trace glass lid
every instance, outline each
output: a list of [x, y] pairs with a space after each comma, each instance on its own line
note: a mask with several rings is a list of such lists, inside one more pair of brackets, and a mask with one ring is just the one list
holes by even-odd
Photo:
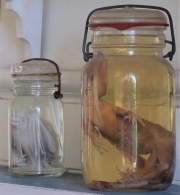
[[165, 27], [169, 26], [165, 15], [163, 12], [157, 10], [153, 10], [134, 8], [126, 7], [124, 8], [118, 9], [100, 10], [96, 11], [91, 15], [89, 19], [89, 23], [88, 27], [93, 30], [96, 28], [101, 27], [106, 27], [115, 28], [119, 30], [124, 30], [135, 27], [146, 26], [154, 26]]
[[21, 63], [15, 64], [11, 67], [11, 73], [12, 77], [21, 76], [38, 76], [53, 75], [57, 75], [57, 72], [56, 67], [49, 62], [43, 61], [38, 61], [34, 60], [25, 63]]

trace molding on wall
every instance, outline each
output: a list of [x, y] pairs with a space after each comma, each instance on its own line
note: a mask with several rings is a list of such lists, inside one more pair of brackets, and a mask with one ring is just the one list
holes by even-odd
[[[63, 97], [62, 99], [63, 103], [68, 104], [80, 104], [80, 85], [81, 71], [75, 71], [71, 70], [67, 71], [61, 70], [62, 75], [61, 76], [61, 86]], [[13, 79], [11, 78], [10, 69], [11, 68], [3, 68], [1, 69], [0, 70], [0, 99], [12, 99], [13, 97], [13, 83], [12, 85]]]
[[36, 57], [40, 57], [41, 51], [41, 46], [42, 26], [43, 6], [43, 0], [3, 0], [6, 1], [6, 8], [13, 16], [15, 18], [17, 31], [17, 38], [21, 40], [23, 42], [25, 50], [25, 54], [24, 58], [26, 59]]
[[[61, 76], [61, 85], [63, 97], [62, 102], [68, 104], [80, 104], [80, 90], [81, 85], [80, 81], [81, 77], [81, 71], [73, 70], [61, 70], [62, 75]], [[13, 89], [12, 81], [13, 81], [10, 74], [10, 68], [4, 68], [0, 70], [0, 99], [9, 99], [13, 98], [13, 92], [12, 87]], [[176, 70], [176, 79], [177, 83], [176, 98], [176, 108], [180, 108], [180, 97], [179, 82], [178, 82], [180, 79], [180, 70]]]
[[62, 101], [67, 104], [80, 104], [80, 92], [81, 85], [80, 81], [81, 77], [81, 71], [72, 71], [74, 70], [65, 71], [61, 70], [62, 75], [61, 79], [62, 77], [61, 85], [63, 97]]
[[[61, 68], [61, 74], [62, 72], [61, 79], [61, 85], [63, 97], [62, 102], [68, 104], [80, 104], [80, 91], [81, 85], [80, 81], [81, 77], [81, 70], [62, 70]], [[12, 87], [13, 89], [12, 81], [13, 81], [10, 74], [10, 68], [4, 68], [0, 69], [0, 99], [6, 99], [13, 98], [13, 92]], [[176, 81], [177, 85], [176, 96], [176, 108], [180, 108], [180, 91], [179, 87], [180, 75], [180, 70], [176, 70]]]
[[180, 69], [176, 69], [175, 71], [176, 77], [176, 108], [180, 108]]

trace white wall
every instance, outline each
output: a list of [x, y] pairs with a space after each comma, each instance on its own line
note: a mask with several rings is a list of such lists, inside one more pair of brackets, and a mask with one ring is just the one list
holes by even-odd
[[[177, 74], [177, 92], [180, 97], [179, 74], [180, 70], [179, 61], [179, 0], [133, 0], [93, 0], [89, 1], [81, 0], [44, 0], [43, 26], [42, 31], [42, 44], [41, 57], [49, 58], [57, 62], [60, 66], [62, 73], [62, 85], [64, 96], [63, 100], [64, 102], [65, 126], [65, 159], [66, 167], [81, 168], [80, 163], [80, 140], [81, 136], [80, 119], [80, 72], [85, 63], [83, 60], [82, 49], [82, 43], [86, 18], [90, 11], [98, 7], [120, 4], [141, 4], [161, 6], [167, 8], [172, 15], [176, 37], [177, 51], [172, 62]], [[2, 2], [0, 28], [0, 110], [0, 164], [7, 164], [7, 109], [10, 101], [6, 98], [12, 98], [13, 94], [11, 90], [11, 81], [9, 69], [1, 68], [5, 66], [7, 67], [14, 63], [22, 61], [24, 57], [24, 46], [16, 37], [16, 27], [14, 19], [5, 8], [5, 2], [1, 0]], [[178, 141], [177, 150], [178, 154], [177, 161], [177, 168], [175, 178], [176, 181], [180, 181], [180, 146]], [[177, 115], [177, 137], [180, 137], [179, 127], [180, 125], [179, 119], [180, 115], [180, 101], [177, 96], [177, 109], [176, 107]], [[166, 33], [168, 41], [170, 38], [170, 34], [168, 30]]]
[[[43, 32], [42, 41], [42, 56], [51, 58], [58, 62], [63, 69], [81, 69], [85, 64], [83, 60], [82, 52], [82, 42], [83, 38], [86, 19], [89, 13], [94, 9], [99, 7], [112, 5], [123, 4], [141, 4], [154, 5], [163, 7], [167, 8], [170, 12], [172, 16], [174, 23], [174, 27], [176, 34], [177, 44], [179, 41], [178, 33], [179, 29], [179, 0], [132, 0], [94, 0], [89, 1], [81, 0], [68, 0], [64, 1], [60, 0], [53, 0], [53, 4], [51, 0], [44, 0], [44, 7], [45, 5], [44, 14]], [[172, 63], [176, 67], [178, 67], [178, 57], [177, 52]], [[171, 32], [167, 31], [167, 37], [170, 38], [170, 33]], [[53, 47], [53, 52], [51, 51]]]

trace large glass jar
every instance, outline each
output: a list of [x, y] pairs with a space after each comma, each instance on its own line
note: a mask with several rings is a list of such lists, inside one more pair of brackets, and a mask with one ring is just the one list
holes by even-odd
[[55, 86], [60, 78], [60, 73], [57, 65], [53, 61], [46, 59], [41, 59], [33, 59], [27, 60], [22, 63], [13, 65], [11, 69], [11, 74], [13, 78], [14, 92], [15, 96], [10, 105], [9, 110], [9, 173], [14, 176], [31, 177], [40, 177], [59, 176], [64, 173], [64, 160], [63, 147], [64, 137], [63, 114], [63, 108], [62, 101], [57, 98], [62, 97], [59, 90], [55, 92], [57, 86], [60, 90], [60, 79], [59, 84]]
[[[82, 74], [82, 160], [83, 176], [87, 185], [92, 189], [109, 191], [128, 190], [161, 190], [167, 188], [171, 183], [173, 178], [175, 167], [175, 144], [174, 111], [175, 82], [173, 66], [163, 57], [163, 50], [165, 47], [165, 36], [163, 32], [168, 25], [164, 13], [156, 10], [140, 9], [126, 7], [121, 9], [98, 10], [93, 12], [88, 19], [87, 25], [93, 32], [91, 43], [93, 49], [93, 58], [85, 65]], [[85, 53], [85, 59], [92, 54]]]

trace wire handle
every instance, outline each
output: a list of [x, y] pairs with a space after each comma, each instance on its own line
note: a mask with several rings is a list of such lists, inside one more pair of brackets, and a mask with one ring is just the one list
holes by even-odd
[[166, 13], [168, 16], [170, 26], [171, 36], [172, 41], [166, 40], [165, 39], [165, 43], [171, 44], [172, 46], [172, 50], [165, 55], [164, 54], [164, 58], [169, 58], [170, 61], [172, 61], [174, 55], [176, 50], [175, 38], [174, 33], [173, 23], [172, 18], [170, 13], [167, 9], [160, 7], [155, 6], [141, 5], [129, 4], [125, 4], [127, 5], [120, 5], [104, 7], [98, 8], [91, 11], [87, 18], [86, 23], [84, 35], [82, 50], [84, 57], [84, 61], [86, 61], [86, 62], [91, 58], [92, 58], [93, 55], [94, 54], [89, 52], [89, 44], [90, 46], [91, 42], [86, 43], [87, 38], [88, 30], [89, 19], [92, 14], [96, 11], [112, 9], [122, 8], [126, 7], [143, 8], [158, 10], [160, 10]]
[[23, 63], [35, 60], [43, 61], [47, 61], [53, 64], [56, 68], [58, 76], [58, 84], [56, 84], [53, 86], [58, 88], [58, 91], [55, 91], [54, 94], [53, 93], [55, 99], [62, 98], [63, 96], [61, 93], [61, 72], [59, 71], [59, 67], [58, 66], [54, 61], [44, 58], [30, 58], [32, 59], [28, 59], [21, 62], [22, 63]]

